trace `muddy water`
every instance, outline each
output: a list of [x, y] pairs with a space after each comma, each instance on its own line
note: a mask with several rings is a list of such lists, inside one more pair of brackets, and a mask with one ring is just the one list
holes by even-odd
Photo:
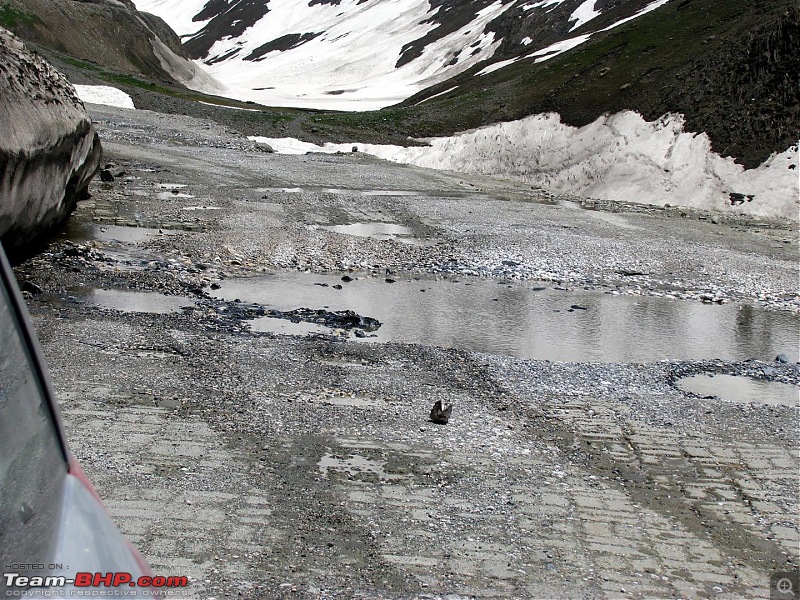
[[[393, 341], [449, 347], [528, 358], [561, 361], [618, 362], [646, 362], [664, 359], [695, 359], [718, 358], [729, 360], [759, 359], [770, 360], [782, 352], [797, 361], [800, 319], [797, 315], [738, 305], [708, 305], [697, 302], [643, 297], [617, 296], [598, 292], [557, 290], [542, 284], [520, 284], [474, 279], [400, 279], [391, 284], [380, 278], [364, 278], [345, 283], [337, 276], [294, 273], [283, 273], [251, 279], [227, 280], [216, 293], [223, 299], [262, 303], [269, 308], [289, 310], [301, 307], [335, 310], [349, 309], [380, 320], [384, 325], [367, 342]], [[254, 322], [254, 329], [265, 327], [260, 321]]]
[[91, 304], [125, 312], [138, 312], [156, 314], [167, 314], [177, 312], [183, 307], [192, 306], [193, 302], [191, 298], [179, 296], [168, 296], [160, 293], [105, 289], [76, 290], [76, 296]]
[[677, 384], [680, 389], [705, 397], [711, 396], [734, 402], [757, 403], [776, 405], [797, 406], [800, 402], [800, 391], [797, 386], [777, 382], [761, 381], [742, 376], [737, 376], [725, 374], [700, 374], [678, 380]]

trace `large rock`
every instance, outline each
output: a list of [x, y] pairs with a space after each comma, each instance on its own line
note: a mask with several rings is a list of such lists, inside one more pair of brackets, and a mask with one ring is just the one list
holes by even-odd
[[9, 254], [18, 255], [28, 250], [65, 222], [99, 167], [102, 156], [100, 141], [91, 121], [71, 84], [58, 72], [40, 57], [27, 51], [21, 41], [5, 29], [0, 28], [0, 156], [0, 239]]

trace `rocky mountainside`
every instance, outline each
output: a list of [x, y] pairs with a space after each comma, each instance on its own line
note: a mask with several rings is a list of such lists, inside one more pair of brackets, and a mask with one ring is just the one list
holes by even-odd
[[[408, 137], [444, 136], [485, 125], [545, 113], [558, 113], [565, 124], [581, 127], [609, 114], [632, 109], [652, 122], [667, 114], [684, 114], [686, 131], [709, 134], [714, 151], [751, 168], [795, 144], [800, 136], [800, 11], [795, 0], [485, 0], [132, 0], [138, 9], [156, 12], [165, 20], [132, 9], [132, 1], [100, 0], [0, 0], [0, 20], [48, 50], [72, 79], [82, 83], [110, 82], [131, 94], [137, 107], [214, 118], [250, 135], [299, 137], [309, 141], [407, 142]], [[215, 93], [244, 98], [248, 103], [203, 96], [166, 83], [182, 80], [171, 71], [183, 71], [185, 80], [198, 65], [213, 72], [229, 89]], [[163, 44], [181, 68], [167, 69], [151, 49]], [[318, 110], [382, 106], [397, 102], [380, 110], [344, 113]], [[317, 111], [252, 106], [255, 100], [274, 106], [314, 106]], [[253, 112], [217, 108], [207, 103], [262, 110]], [[183, 59], [180, 52], [197, 59], [196, 64]]]
[[595, 36], [569, 52], [546, 61], [523, 59], [490, 73], [475, 77], [476, 68], [408, 99], [392, 119], [404, 129], [418, 135], [441, 135], [497, 121], [513, 120], [532, 114], [558, 112], [564, 122], [574, 126], [584, 126], [601, 116], [632, 108], [651, 122], [670, 112], [685, 115], [687, 131], [708, 133], [715, 151], [734, 158], [748, 168], [756, 167], [773, 153], [786, 150], [800, 139], [800, 10], [795, 0], [732, 0], [722, 3], [711, 0], [672, 1], [637, 20]]
[[86, 190], [101, 161], [100, 141], [84, 108], [68, 81], [40, 57], [27, 51], [20, 40], [0, 27], [0, 121], [4, 130], [0, 140], [0, 240], [11, 257], [26, 251], [64, 222]]
[[[708, 133], [715, 151], [751, 168], [795, 144], [800, 136], [800, 11], [795, 0], [579, 0], [277, 0], [134, 0], [138, 7], [161, 14], [181, 35], [185, 49], [231, 88], [226, 93], [277, 105], [312, 106], [319, 108], [375, 108], [410, 95], [401, 104], [378, 111], [315, 116], [304, 128], [309, 138], [380, 140], [447, 135], [485, 125], [550, 112], [558, 113], [566, 125], [583, 126], [604, 115], [632, 109], [652, 122], [667, 114], [684, 114], [687, 131]], [[274, 129], [274, 117], [227, 116], [248, 132]]]
[[540, 52], [557, 52], [557, 45], [578, 36], [587, 36], [623, 21], [633, 19], [663, 4], [668, 0], [251, 0], [133, 0], [139, 8], [162, 16], [181, 36], [189, 56], [201, 60], [211, 74], [228, 86], [228, 95], [269, 105], [352, 110], [368, 110], [387, 106], [471, 68]]
[[153, 81], [180, 85], [213, 93], [222, 87], [185, 56], [180, 40], [171, 28], [159, 17], [138, 11], [130, 0], [0, 0], [0, 24], [12, 31], [28, 43], [78, 60], [123, 74], [146, 78]]

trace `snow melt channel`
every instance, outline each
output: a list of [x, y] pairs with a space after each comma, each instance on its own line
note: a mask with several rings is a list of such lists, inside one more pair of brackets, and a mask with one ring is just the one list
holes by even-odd
[[603, 116], [585, 127], [574, 127], [561, 123], [559, 115], [554, 113], [536, 115], [517, 121], [497, 124], [445, 137], [427, 139], [429, 146], [420, 147], [362, 144], [328, 144], [321, 146], [288, 139], [249, 138], [270, 145], [278, 152], [294, 153], [315, 152], [350, 152], [355, 145], [358, 150], [392, 161], [430, 168], [511, 178], [543, 188], [586, 197], [658, 205], [669, 205], [797, 220], [800, 203], [798, 187], [798, 145], [772, 156], [758, 168], [747, 170], [732, 159], [712, 152], [709, 136], [684, 131], [684, 118], [680, 115], [667, 115], [653, 122], [647, 122], [637, 112], [626, 111], [609, 116]]

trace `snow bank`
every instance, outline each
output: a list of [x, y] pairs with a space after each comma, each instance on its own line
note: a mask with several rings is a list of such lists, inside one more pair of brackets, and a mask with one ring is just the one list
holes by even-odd
[[[428, 147], [409, 147], [357, 144], [358, 150], [393, 161], [431, 168], [512, 178], [540, 187], [587, 197], [648, 204], [682, 206], [711, 210], [797, 220], [800, 215], [798, 145], [771, 157], [756, 169], [746, 170], [740, 165], [713, 152], [707, 135], [684, 132], [684, 118], [680, 115], [667, 115], [654, 122], [647, 122], [637, 112], [625, 111], [614, 115], [601, 117], [589, 125], [578, 128], [561, 123], [559, 115], [553, 113], [536, 115], [517, 121], [493, 125], [447, 137], [428, 139]], [[351, 151], [354, 144], [329, 144], [323, 147], [285, 139], [250, 138], [270, 144], [278, 152], [320, 151], [324, 152]]]
[[67, 79], [40, 56], [28, 51], [20, 39], [0, 27], [0, 70], [3, 80], [3, 91], [0, 95], [0, 112], [3, 122], [3, 132], [0, 138], [0, 238], [7, 252], [13, 255], [43, 240], [66, 221], [85, 191], [102, 160], [102, 151], [99, 138], [90, 119]]
[[80, 99], [84, 102], [131, 109], [135, 108], [132, 98], [124, 92], [116, 88], [108, 86], [84, 85], [74, 85], [76, 91]]

